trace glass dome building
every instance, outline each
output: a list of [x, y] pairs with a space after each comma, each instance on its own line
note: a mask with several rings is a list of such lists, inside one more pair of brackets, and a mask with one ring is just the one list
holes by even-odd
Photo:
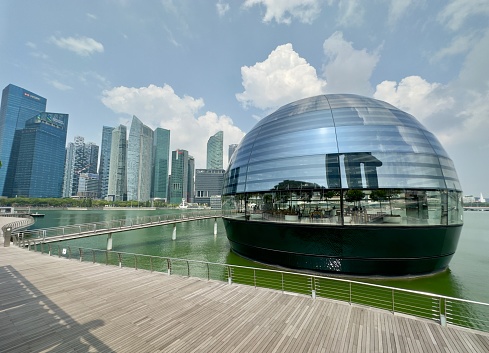
[[223, 220], [232, 250], [250, 259], [286, 267], [358, 275], [380, 275], [393, 276], [426, 274], [446, 269], [456, 250], [463, 222], [462, 191], [453, 162], [434, 135], [412, 116], [382, 101], [350, 94], [333, 94], [307, 98], [285, 105], [263, 119], [244, 137], [232, 157], [224, 178], [223, 193]]

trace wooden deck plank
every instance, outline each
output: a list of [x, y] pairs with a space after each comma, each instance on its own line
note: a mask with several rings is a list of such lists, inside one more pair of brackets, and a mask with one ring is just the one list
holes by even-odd
[[402, 352], [424, 353], [463, 352], [488, 353], [489, 334], [453, 327], [443, 327], [428, 321], [319, 298], [314, 299], [301, 295], [291, 295], [272, 290], [185, 277], [169, 276], [165, 273], [114, 267], [45, 255], [17, 248], [0, 248], [0, 352], [38, 352], [56, 347], [57, 351], [83, 350], [105, 352], [178, 352], [182, 351], [209, 352]]

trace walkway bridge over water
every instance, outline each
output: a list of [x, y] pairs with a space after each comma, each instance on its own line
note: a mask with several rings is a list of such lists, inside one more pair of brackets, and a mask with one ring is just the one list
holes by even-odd
[[221, 218], [221, 210], [213, 211], [209, 210], [200, 212], [187, 212], [175, 214], [144, 216], [80, 224], [57, 227], [44, 228], [31, 230], [19, 231], [12, 234], [17, 244], [25, 246], [27, 238], [33, 244], [46, 243], [50, 243], [62, 241], [103, 235], [107, 235], [107, 250], [112, 250], [112, 235], [118, 233], [161, 226], [173, 225], [173, 230], [172, 239], [176, 239], [176, 225], [180, 223], [214, 218], [214, 234], [217, 234], [217, 218]]

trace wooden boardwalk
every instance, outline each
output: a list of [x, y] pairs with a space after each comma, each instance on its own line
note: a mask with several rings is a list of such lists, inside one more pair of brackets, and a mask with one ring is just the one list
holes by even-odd
[[39, 254], [15, 247], [0, 248], [0, 352], [132, 352], [377, 352], [467, 353], [474, 352], [489, 353], [489, 334], [452, 327], [444, 327], [432, 322], [327, 300], [287, 294], [271, 290], [157, 273], [146, 271], [87, 263]]

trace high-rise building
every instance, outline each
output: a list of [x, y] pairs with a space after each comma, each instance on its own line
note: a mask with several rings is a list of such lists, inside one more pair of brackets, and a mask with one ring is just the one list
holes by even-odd
[[152, 193], [152, 197], [155, 198], [168, 200], [169, 198], [167, 193], [168, 187], [170, 144], [170, 131], [162, 128], [156, 128], [154, 132], [154, 150], [153, 157], [154, 167]]
[[178, 149], [172, 152], [171, 176], [170, 195], [170, 203], [175, 204], [180, 204], [183, 200], [187, 201], [188, 189], [188, 152], [189, 151]]
[[65, 156], [65, 149], [68, 119], [68, 114], [49, 113], [43, 112], [25, 122], [25, 128], [15, 135], [20, 139], [18, 142], [18, 153], [17, 164], [13, 186], [13, 195], [18, 196], [43, 198], [41, 197], [61, 197], [62, 191]]
[[99, 146], [91, 142], [87, 143], [84, 142], [84, 138], [80, 136], [75, 136], [74, 143], [70, 143], [67, 148], [63, 186], [63, 197], [77, 196], [79, 185], [79, 178], [81, 173], [87, 173], [96, 174], [97, 170]]
[[147, 201], [151, 198], [152, 164], [153, 138], [153, 130], [144, 124], [135, 116], [133, 116], [129, 136], [127, 152], [127, 200]]
[[105, 199], [107, 197], [108, 191], [109, 170], [110, 164], [110, 158], [113, 127], [103, 126], [101, 147], [100, 154], [100, 162], [98, 171], [99, 177], [99, 190], [98, 194], [101, 199]]
[[219, 131], [214, 135], [210, 137], [207, 143], [207, 169], [223, 169], [223, 131]]
[[120, 125], [112, 131], [111, 153], [110, 157], [109, 178], [107, 199], [111, 201], [127, 201], [127, 129], [125, 125]]
[[79, 182], [78, 187], [77, 196], [83, 198], [98, 198], [99, 179], [99, 175], [91, 173], [80, 173], [79, 178]]
[[205, 204], [210, 205], [212, 196], [218, 196], [222, 194], [222, 189], [224, 177], [224, 169], [197, 169], [195, 175], [195, 195], [194, 202], [201, 204]]
[[228, 163], [230, 162], [231, 158], [238, 146], [238, 144], [231, 144], [229, 145], [228, 154]]
[[72, 183], [74, 171], [74, 153], [75, 147], [74, 143], [70, 142], [66, 148], [65, 161], [65, 165], [63, 181], [62, 197], [67, 198], [72, 197]]
[[[14, 85], [10, 84], [3, 89], [0, 110], [0, 159], [2, 166], [0, 169], [0, 194], [6, 196], [12, 196], [13, 179], [7, 180], [7, 171], [9, 170], [12, 146], [14, 139], [15, 131], [25, 128], [25, 122], [39, 113], [45, 111], [47, 100], [41, 96]], [[10, 175], [14, 175], [16, 170], [11, 170]], [[15, 165], [11, 166], [15, 169]]]
[[195, 180], [195, 160], [193, 156], [189, 156], [188, 163], [188, 173], [187, 194], [187, 202], [192, 203], [194, 202], [194, 196], [195, 190], [194, 192]]

